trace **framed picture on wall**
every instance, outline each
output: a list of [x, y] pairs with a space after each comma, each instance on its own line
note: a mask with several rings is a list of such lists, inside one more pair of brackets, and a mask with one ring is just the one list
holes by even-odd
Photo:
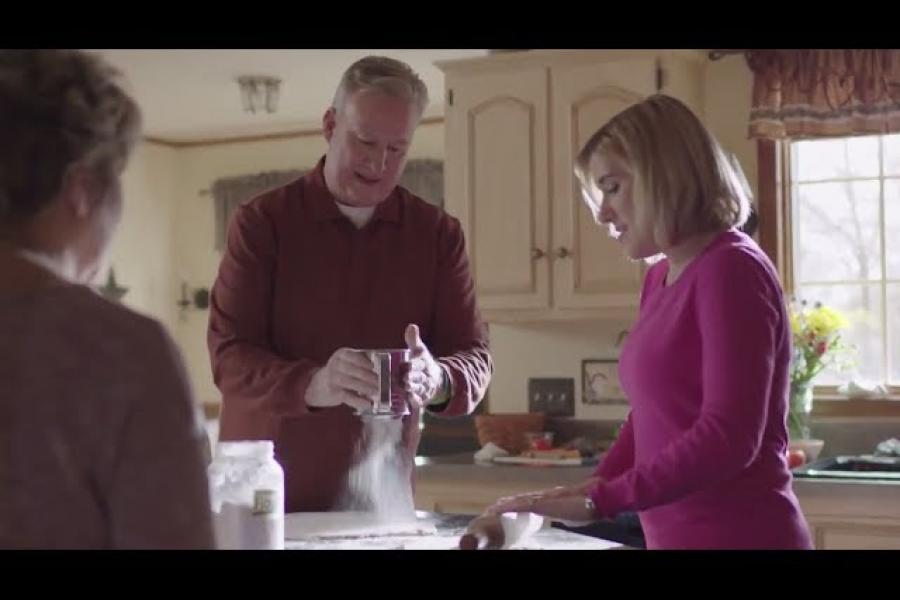
[[582, 364], [582, 403], [592, 405], [624, 404], [628, 403], [619, 382], [618, 371], [618, 359], [583, 359]]

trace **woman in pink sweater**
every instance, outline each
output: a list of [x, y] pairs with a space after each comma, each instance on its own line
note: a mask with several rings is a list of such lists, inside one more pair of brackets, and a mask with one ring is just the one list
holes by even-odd
[[631, 260], [661, 259], [648, 270], [641, 293], [639, 314], [620, 356], [620, 378], [632, 408], [619, 437], [588, 483], [501, 499], [488, 512], [529, 511], [566, 521], [586, 521], [612, 517], [623, 511], [638, 511], [649, 549], [724, 548], [811, 549], [810, 533], [791, 487], [792, 477], [785, 460], [788, 443], [786, 424], [789, 362], [791, 354], [790, 328], [776, 270], [752, 238], [738, 231], [749, 213], [748, 193], [718, 143], [684, 103], [658, 94], [622, 111], [592, 136], [578, 156], [576, 171], [584, 189], [584, 198], [598, 224], [606, 225]]

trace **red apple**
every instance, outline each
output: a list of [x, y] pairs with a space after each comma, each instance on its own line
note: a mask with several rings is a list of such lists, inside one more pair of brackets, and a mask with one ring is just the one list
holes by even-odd
[[549, 439], [544, 438], [535, 439], [532, 443], [532, 449], [537, 450], [543, 451], [552, 449], [552, 444]]
[[805, 452], [801, 449], [796, 449], [787, 451], [787, 460], [789, 469], [793, 469], [797, 467], [802, 466], [806, 461], [806, 456]]

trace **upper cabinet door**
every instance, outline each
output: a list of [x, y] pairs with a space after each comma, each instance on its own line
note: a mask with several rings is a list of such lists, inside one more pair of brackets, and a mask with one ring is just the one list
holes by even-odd
[[583, 201], [579, 183], [573, 171], [576, 156], [591, 135], [623, 109], [656, 92], [658, 72], [656, 60], [650, 57], [623, 61], [554, 67], [551, 71], [552, 90], [553, 180], [553, 240], [555, 306], [562, 308], [596, 308], [637, 306], [645, 263], [631, 261], [625, 257], [619, 244], [609, 236], [607, 230], [596, 223]]
[[484, 309], [544, 309], [550, 306], [548, 150], [548, 70], [544, 67], [529, 67], [489, 73], [448, 74], [446, 81], [446, 205], [448, 212], [460, 219], [467, 237], [467, 246], [480, 306]]

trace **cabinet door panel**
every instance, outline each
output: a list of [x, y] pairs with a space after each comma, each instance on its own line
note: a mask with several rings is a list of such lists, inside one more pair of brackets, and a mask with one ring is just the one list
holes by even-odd
[[467, 237], [468, 249], [480, 306], [485, 309], [532, 309], [549, 307], [550, 295], [549, 261], [546, 256], [549, 234], [547, 68], [529, 68], [507, 72], [448, 77], [447, 86], [454, 102], [447, 107], [446, 126], [447, 210], [460, 219]]
[[636, 306], [645, 267], [642, 262], [633, 262], [624, 257], [620, 245], [610, 237], [605, 229], [597, 225], [583, 202], [579, 183], [573, 172], [576, 156], [592, 134], [616, 114], [655, 91], [656, 63], [654, 59], [636, 59], [618, 62], [580, 65], [554, 68], [551, 72], [553, 94], [554, 186], [554, 249], [564, 248], [566, 256], [555, 255], [553, 267], [554, 275], [554, 305], [563, 308], [601, 308], [617, 306]]

